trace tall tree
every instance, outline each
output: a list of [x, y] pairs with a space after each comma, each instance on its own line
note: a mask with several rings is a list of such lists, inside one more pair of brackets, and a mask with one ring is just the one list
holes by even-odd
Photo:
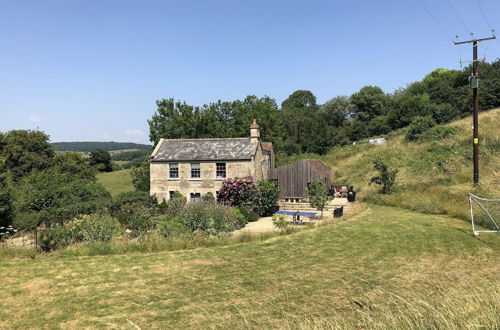
[[132, 182], [134, 186], [137, 191], [144, 191], [149, 192], [150, 188], [150, 173], [149, 158], [145, 157], [141, 165], [135, 168], [133, 168], [131, 174], [132, 178]]
[[290, 139], [294, 144], [302, 145], [303, 141], [304, 130], [313, 115], [314, 116], [320, 107], [316, 103], [316, 98], [313, 93], [307, 90], [297, 90], [290, 95], [287, 99], [282, 102], [282, 112], [284, 125]]
[[12, 201], [11, 190], [8, 184], [7, 173], [3, 172], [5, 173], [0, 173], [0, 227], [6, 227], [11, 224], [13, 217], [13, 212]]
[[168, 99], [163, 99], [156, 102], [157, 106], [157, 110], [153, 116], [148, 122], [150, 129], [150, 140], [156, 145], [161, 138], [179, 139], [182, 138], [197, 138], [200, 134], [199, 127], [200, 129], [200, 109], [189, 105], [184, 102], [176, 101], [172, 98]]
[[85, 158], [83, 158], [80, 154], [76, 152], [68, 151], [56, 154], [52, 161], [52, 168], [62, 173], [68, 173], [73, 175], [84, 179], [88, 179], [94, 181], [96, 180], [95, 173], [95, 169], [90, 166]]
[[105, 150], [100, 149], [93, 151], [90, 155], [89, 164], [92, 166], [96, 166], [97, 169], [102, 172], [108, 172], [112, 171], [111, 156], [109, 152]]
[[345, 125], [348, 120], [352, 117], [354, 110], [353, 106], [348, 96], [338, 96], [331, 99], [321, 106], [321, 111], [325, 113], [325, 118], [328, 124], [333, 127], [337, 128]]
[[32, 130], [13, 130], [3, 134], [0, 148], [0, 157], [3, 161], [4, 168], [12, 174], [12, 178], [16, 181], [33, 170], [42, 170], [47, 168], [51, 165], [51, 161], [54, 156], [54, 151], [52, 147], [49, 143], [49, 136], [43, 132]]
[[235, 136], [240, 137], [248, 136], [249, 132], [249, 126], [253, 119], [256, 119], [260, 127], [261, 138], [273, 142], [278, 142], [284, 135], [282, 122], [280, 117], [281, 113], [277, 105], [275, 100], [266, 96], [261, 98], [259, 98], [251, 94], [241, 101], [239, 100], [233, 101], [231, 105], [233, 122], [233, 126], [235, 129]]
[[363, 122], [367, 122], [377, 116], [383, 115], [387, 114], [389, 97], [385, 94], [381, 88], [376, 86], [366, 86], [361, 88], [359, 92], [353, 94], [350, 99], [351, 102], [354, 106], [354, 114], [357, 119]]

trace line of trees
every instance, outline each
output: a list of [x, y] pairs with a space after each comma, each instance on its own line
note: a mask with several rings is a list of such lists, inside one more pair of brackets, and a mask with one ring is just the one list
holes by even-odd
[[[157, 110], [149, 121], [150, 133], [150, 140], [155, 144], [162, 138], [248, 137], [248, 125], [254, 117], [261, 127], [261, 135], [264, 140], [273, 142], [277, 151], [289, 155], [304, 153], [314, 153], [323, 154], [335, 146], [349, 144], [372, 136], [383, 135], [400, 128], [408, 126], [416, 118], [426, 117], [438, 123], [445, 123], [469, 115], [471, 107], [471, 89], [468, 81], [471, 71], [469, 67], [462, 70], [437, 69], [418, 81], [389, 94], [376, 86], [366, 86], [350, 96], [338, 96], [321, 105], [317, 104], [316, 98], [311, 91], [303, 90], [294, 91], [279, 107], [274, 99], [267, 97], [247, 96], [244, 100], [228, 101], [220, 101], [199, 107], [171, 99], [164, 99], [157, 101]], [[481, 76], [481, 106], [482, 110], [500, 106], [500, 60], [491, 63], [485, 62], [478, 63]]]
[[138, 149], [142, 151], [148, 151], [151, 147], [150, 145], [133, 143], [129, 142], [114, 142], [55, 142], [51, 143], [55, 150], [60, 151], [91, 152], [100, 149], [111, 151], [130, 149]]

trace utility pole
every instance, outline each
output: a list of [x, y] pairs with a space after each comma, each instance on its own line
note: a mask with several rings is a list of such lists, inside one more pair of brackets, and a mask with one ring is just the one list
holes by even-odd
[[497, 38], [494, 34], [492, 37], [487, 38], [475, 39], [475, 38], [466, 41], [454, 42], [455, 45], [465, 44], [468, 43], [472, 43], [473, 47], [473, 59], [472, 74], [470, 78], [471, 86], [473, 90], [473, 168], [474, 166], [473, 173], [474, 186], [477, 186], [479, 183], [479, 131], [478, 126], [479, 104], [479, 98], [478, 94], [479, 86], [478, 63], [478, 43], [482, 41], [491, 40]]

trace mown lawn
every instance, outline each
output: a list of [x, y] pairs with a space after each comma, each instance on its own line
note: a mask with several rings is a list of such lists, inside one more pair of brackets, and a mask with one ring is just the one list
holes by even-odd
[[97, 178], [98, 182], [102, 184], [111, 194], [113, 197], [121, 193], [132, 191], [135, 189], [132, 184], [131, 169], [126, 169], [122, 170], [110, 172], [103, 172], [97, 174]]
[[0, 258], [0, 328], [81, 328], [86, 327], [143, 328], [381, 328], [500, 328], [500, 236], [481, 234], [477, 239], [470, 236], [470, 226], [463, 221], [443, 216], [425, 215], [401, 209], [370, 205], [368, 210], [348, 220], [258, 242], [186, 251], [90, 257], [64, 257], [56, 253], [38, 257], [33, 260]]

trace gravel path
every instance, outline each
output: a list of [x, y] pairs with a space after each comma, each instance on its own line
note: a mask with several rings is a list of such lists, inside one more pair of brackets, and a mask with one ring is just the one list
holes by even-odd
[[[272, 222], [272, 217], [261, 217], [258, 221], [246, 223], [248, 224], [245, 227], [238, 230], [233, 233], [235, 236], [239, 235], [243, 233], [263, 233], [267, 232], [278, 231], [274, 226]], [[303, 220], [303, 225], [311, 222], [310, 218], [304, 217]], [[316, 223], [328, 220], [333, 218], [324, 217], [322, 220], [318, 220], [314, 221]], [[287, 216], [291, 226], [295, 226], [291, 222], [293, 217]]]
[[244, 233], [262, 233], [266, 232], [277, 231], [277, 229], [272, 223], [272, 217], [265, 217], [261, 218], [257, 221], [253, 222], [249, 222], [246, 226], [234, 232], [234, 235], [238, 235]]

